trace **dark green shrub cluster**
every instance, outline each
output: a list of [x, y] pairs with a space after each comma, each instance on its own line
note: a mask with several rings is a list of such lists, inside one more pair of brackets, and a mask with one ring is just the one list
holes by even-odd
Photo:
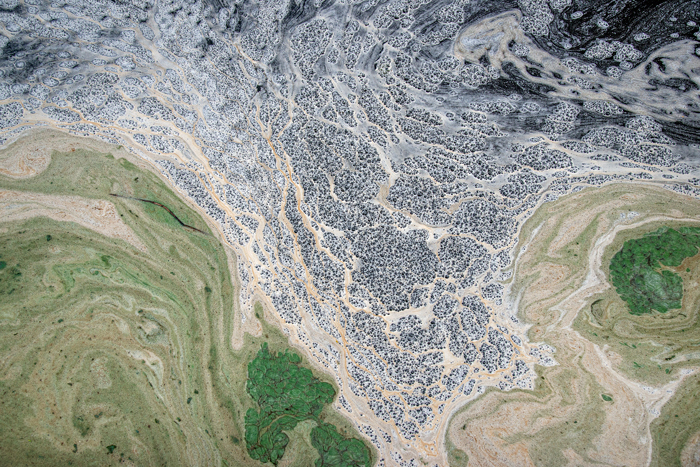
[[679, 275], [669, 270], [662, 270], [662, 266], [671, 267], [678, 267], [685, 258], [696, 256], [700, 243], [700, 229], [686, 227], [678, 230], [662, 228], [641, 238], [626, 241], [621, 250], [611, 259], [610, 270], [611, 281], [620, 297], [628, 304], [631, 314], [638, 315], [649, 313], [653, 310], [664, 313], [671, 309], [680, 308], [683, 292], [683, 281]]
[[320, 458], [316, 460], [315, 467], [356, 467], [354, 466], [370, 467], [371, 462], [368, 448], [359, 440], [354, 438], [348, 439], [337, 432], [335, 426], [323, 423], [316, 427], [311, 432], [311, 441], [313, 446], [319, 452]]
[[331, 466], [369, 466], [369, 450], [361, 441], [353, 438], [349, 440], [337, 433], [333, 425], [322, 423], [319, 418], [325, 404], [331, 404], [335, 396], [335, 391], [331, 385], [316, 378], [310, 370], [301, 366], [301, 357], [290, 351], [271, 353], [265, 342], [254, 360], [249, 363], [246, 390], [260, 407], [259, 412], [252, 408], [248, 410], [245, 416], [245, 430], [246, 446], [251, 457], [264, 463], [269, 462], [276, 465], [282, 457], [289, 440], [288, 436], [283, 432], [294, 429], [298, 422], [311, 419], [320, 424], [312, 432], [312, 439], [317, 439], [318, 443], [314, 445], [321, 454], [322, 463], [316, 465]]

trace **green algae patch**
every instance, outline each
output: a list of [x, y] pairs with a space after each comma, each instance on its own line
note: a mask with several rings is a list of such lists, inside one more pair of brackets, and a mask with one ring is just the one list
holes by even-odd
[[336, 392], [331, 385], [315, 378], [310, 370], [299, 366], [301, 359], [297, 354], [290, 352], [271, 354], [264, 343], [257, 356], [248, 366], [248, 382], [246, 386], [247, 391], [260, 407], [259, 412], [252, 408], [246, 412], [245, 421], [247, 449], [251, 457], [264, 463], [270, 462], [276, 465], [281, 458], [290, 438], [283, 431], [293, 430], [299, 421], [318, 418], [324, 405], [332, 402]]
[[[294, 354], [294, 364], [311, 372], [318, 382], [328, 384], [336, 395], [338, 391], [335, 379], [313, 367], [309, 362], [301, 358], [291, 349], [287, 336], [276, 327], [266, 321], [264, 309], [257, 301], [254, 306], [254, 316], [259, 320], [262, 330], [260, 337], [244, 334], [244, 346], [224, 365], [219, 362], [214, 364], [216, 371], [221, 373], [226, 385], [233, 395], [229, 400], [228, 409], [241, 426], [245, 426], [246, 416], [250, 409], [259, 414], [260, 406], [248, 392], [248, 379], [237, 376], [246, 374], [250, 364], [257, 358], [263, 346], [267, 346], [268, 358], [276, 358], [277, 354], [288, 355]], [[279, 466], [306, 467], [313, 465], [319, 454], [311, 445], [310, 431], [313, 426], [323, 422], [333, 424], [344, 437], [360, 439], [362, 437], [352, 422], [336, 411], [330, 403], [325, 405], [317, 418], [297, 421], [296, 427], [282, 432], [289, 437], [289, 442], [285, 447], [283, 456], [278, 461]], [[263, 465], [259, 460], [251, 459], [245, 440], [245, 433], [233, 436], [237, 441], [234, 445], [243, 447], [247, 462], [239, 461], [231, 465]], [[372, 460], [371, 465], [375, 464], [378, 457], [374, 445], [366, 444]]]
[[315, 463], [315, 467], [370, 467], [371, 464], [370, 453], [366, 446], [360, 440], [353, 438], [349, 439], [344, 437], [336, 431], [335, 425], [324, 423], [311, 430], [311, 441], [313, 446], [318, 450], [320, 457]]
[[317, 422], [312, 420], [306, 420], [298, 423], [294, 429], [286, 432], [290, 439], [289, 443], [285, 449], [285, 454], [279, 464], [280, 467], [312, 467], [319, 457], [317, 450], [311, 445], [311, 430], [317, 426]]
[[[528, 336], [532, 342], [545, 342], [556, 348], [557, 367], [537, 368], [538, 388], [528, 397], [528, 392], [492, 393], [488, 391], [451, 418], [448, 435], [453, 446], [467, 453], [472, 462], [487, 463], [498, 457], [504, 465], [526, 452], [533, 465], [565, 465], [574, 457], [585, 463], [600, 463], [599, 453], [609, 452], [610, 463], [642, 465], [646, 460], [646, 448], [643, 441], [649, 412], [629, 403], [631, 392], [612, 383], [611, 370], [626, 379], [657, 387], [677, 380], [683, 369], [696, 368], [700, 337], [700, 326], [697, 311], [700, 307], [700, 256], [694, 244], [700, 217], [700, 202], [655, 187], [615, 183], [601, 188], [583, 190], [542, 205], [522, 227], [511, 279], [510, 297], [518, 297], [518, 317], [529, 326]], [[612, 260], [626, 242], [644, 239], [647, 245], [639, 244], [631, 251], [649, 266], [646, 273], [637, 274], [637, 281], [627, 280], [641, 294], [646, 293], [658, 307], [644, 305], [647, 312], [632, 314], [630, 306], [617, 292], [611, 278]], [[682, 408], [666, 404], [661, 413], [668, 409], [667, 425], [683, 417]], [[669, 444], [673, 436], [670, 428], [665, 442], [652, 425], [655, 451]], [[700, 426], [689, 414], [686, 419], [688, 435], [696, 436]], [[619, 273], [631, 273], [629, 255]], [[623, 447], [613, 441], [622, 437], [631, 441]], [[684, 393], [697, 404], [697, 394]], [[479, 430], [480, 425], [491, 427], [491, 431]], [[673, 465], [662, 460], [653, 465]], [[451, 457], [449, 465], [461, 465]], [[677, 452], [688, 442], [683, 440]]]
[[263, 343], [256, 357], [248, 364], [248, 380], [245, 388], [260, 409], [249, 408], [245, 416], [245, 440], [249, 455], [261, 462], [277, 465], [285, 454], [285, 450], [290, 440], [286, 432], [293, 431], [299, 422], [311, 420], [320, 424], [311, 430], [311, 443], [319, 452], [319, 459], [315, 461], [316, 466], [358, 467], [371, 466], [371, 452], [363, 442], [356, 438], [346, 438], [340, 434], [332, 424], [323, 423], [320, 417], [325, 405], [332, 403], [336, 393], [332, 385], [322, 381], [313, 375], [312, 371], [301, 366], [301, 357], [293, 352], [270, 352], [267, 343]]
[[[590, 272], [589, 262], [602, 235], [612, 234], [611, 241], [604, 246], [600, 260], [600, 272], [612, 288], [603, 286], [584, 300], [585, 304], [577, 313], [570, 326], [587, 340], [615, 354], [614, 368], [631, 379], [653, 385], [666, 384], [677, 377], [679, 369], [693, 366], [700, 343], [700, 322], [697, 311], [700, 307], [700, 257], [695, 246], [700, 230], [696, 219], [700, 219], [700, 203], [656, 187], [616, 184], [597, 189], [587, 189], [541, 206], [523, 226], [517, 251], [523, 248], [513, 279], [512, 295], [525, 294], [518, 307], [518, 316], [532, 325], [528, 331], [529, 340], [541, 342], [560, 317], [559, 305], [582, 287]], [[634, 270], [631, 260], [612, 259], [624, 250], [624, 245], [637, 245], [628, 255], [639, 255], [638, 268], [646, 269], [646, 276], [639, 274], [636, 280], [621, 284], [631, 295], [635, 289], [641, 297], [630, 297], [638, 303], [666, 303], [666, 310], [633, 314], [629, 305], [616, 290], [611, 269], [617, 264], [618, 275]], [[669, 308], [673, 294], [664, 294], [664, 288], [657, 287], [658, 296], [653, 296], [654, 285], [681, 283], [681, 294], [675, 285], [667, 288], [680, 298], [680, 307]], [[637, 311], [652, 311], [652, 307], [647, 306]], [[643, 278], [653, 276], [657, 277], [647, 283]], [[557, 349], [562, 343], [551, 342]]]
[[610, 265], [610, 274], [611, 282], [622, 299], [628, 304], [631, 314], [638, 315], [650, 313], [654, 310], [664, 313], [671, 309], [680, 309], [683, 295], [683, 281], [681, 276], [670, 270], [661, 268], [663, 266], [673, 268], [680, 266], [683, 260], [696, 255], [700, 244], [700, 229], [687, 227], [676, 230], [664, 227], [639, 239], [628, 240], [612, 259]]

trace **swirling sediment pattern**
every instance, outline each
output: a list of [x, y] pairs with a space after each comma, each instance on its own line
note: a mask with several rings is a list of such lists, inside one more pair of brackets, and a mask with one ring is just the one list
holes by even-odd
[[688, 257], [679, 266], [667, 269], [682, 277], [684, 290], [681, 309], [634, 315], [610, 284], [610, 262], [626, 242], [665, 226], [677, 229], [698, 226], [700, 206], [697, 201], [648, 185], [620, 184], [573, 194], [542, 206], [523, 226], [513, 277], [509, 282], [510, 305], [528, 327], [528, 337], [534, 342], [543, 342], [555, 348], [556, 365], [537, 367], [538, 378], [534, 391], [490, 392], [464, 407], [452, 418], [446, 444], [454, 465], [468, 457], [470, 465], [660, 465], [693, 465], [691, 460], [697, 456], [700, 419], [697, 408], [697, 375], [689, 376], [698, 362], [697, 292], [699, 255]]
[[[0, 254], [7, 265], [0, 273], [2, 353], [2, 455], [4, 459], [50, 465], [72, 461], [87, 464], [127, 460], [142, 465], [205, 464], [219, 460], [216, 435], [225, 430], [209, 411], [215, 397], [212, 376], [209, 349], [216, 350], [211, 328], [220, 315], [233, 313], [233, 291], [225, 252], [214, 236], [184, 230], [162, 209], [132, 201], [111, 199], [122, 220], [147, 248], [145, 252], [122, 240], [110, 238], [71, 222], [59, 222], [42, 216], [2, 224]], [[71, 195], [78, 197], [107, 199], [111, 191], [155, 198], [208, 231], [202, 219], [174, 195], [155, 175], [139, 169], [126, 160], [80, 150], [54, 155], [48, 168], [37, 177], [19, 182], [2, 179], [2, 187], [43, 194], [50, 209], [51, 196]], [[116, 446], [109, 455], [108, 446]]]
[[[241, 417], [253, 403], [244, 392], [247, 364], [263, 338], [279, 350], [287, 344], [284, 335], [264, 323], [260, 339], [248, 335], [241, 351], [234, 353], [231, 346], [236, 294], [226, 250], [199, 215], [176, 196], [156, 175], [122, 158], [83, 149], [78, 139], [66, 153], [54, 152], [44, 172], [23, 181], [0, 176], [0, 190], [23, 195], [0, 200], [0, 326], [0, 465], [233, 465], [259, 465], [246, 456]], [[75, 223], [70, 214], [84, 204], [92, 207], [100, 221]], [[110, 197], [110, 193], [159, 201], [185, 223], [205, 232], [184, 228], [164, 208], [130, 199]], [[325, 415], [348, 433], [350, 426], [327, 411]], [[303, 449], [294, 433], [291, 451]], [[104, 233], [122, 231], [121, 238]], [[59, 135], [47, 133], [42, 136], [50, 139]]]

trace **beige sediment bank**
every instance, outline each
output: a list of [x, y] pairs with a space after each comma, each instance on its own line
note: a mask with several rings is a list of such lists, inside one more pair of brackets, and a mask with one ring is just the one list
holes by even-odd
[[22, 220], [41, 216], [64, 222], [73, 222], [106, 236], [123, 240], [131, 244], [142, 251], [146, 252], [146, 247], [134, 233], [132, 229], [123, 222], [113, 204], [105, 200], [97, 200], [75, 196], [48, 195], [41, 193], [31, 193], [0, 189], [0, 217], [6, 222]]

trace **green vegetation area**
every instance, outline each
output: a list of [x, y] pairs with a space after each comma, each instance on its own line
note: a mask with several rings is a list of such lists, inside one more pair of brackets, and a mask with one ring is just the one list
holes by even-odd
[[[635, 380], [654, 386], [666, 384], [679, 377], [681, 369], [697, 367], [696, 355], [700, 349], [700, 321], [697, 310], [700, 306], [700, 257], [697, 253], [700, 242], [700, 229], [675, 223], [671, 227], [654, 223], [644, 229], [625, 231], [607, 248], [603, 258], [603, 265], [609, 259], [611, 283], [617, 288], [595, 295], [586, 309], [579, 313], [572, 327], [602, 348], [607, 347], [621, 357], [616, 366], [617, 370]], [[700, 429], [700, 378], [694, 374], [682, 382], [669, 402], [662, 407], [660, 416], [653, 421], [650, 428], [653, 441], [652, 466], [681, 466], [680, 454], [688, 439]], [[614, 397], [602, 393], [603, 401], [614, 404]]]
[[632, 314], [639, 315], [656, 311], [664, 313], [671, 309], [680, 309], [683, 292], [683, 281], [681, 276], [668, 269], [661, 269], [661, 267], [678, 267], [684, 259], [697, 255], [700, 244], [700, 228], [683, 227], [678, 230], [663, 227], [655, 232], [647, 234], [641, 238], [626, 241], [622, 248], [612, 259], [610, 265], [611, 282], [620, 296], [628, 305]]
[[283, 432], [294, 429], [299, 422], [310, 419], [318, 423], [311, 431], [311, 444], [319, 451], [319, 457], [314, 464], [318, 467], [325, 466], [341, 467], [370, 466], [371, 458], [369, 449], [357, 438], [348, 439], [338, 433], [333, 425], [321, 421], [319, 417], [325, 405], [332, 402], [336, 393], [333, 386], [316, 378], [310, 370], [300, 366], [301, 358], [298, 354], [289, 351], [273, 353], [269, 351], [267, 344], [263, 344], [255, 359], [248, 364], [248, 381], [246, 387], [247, 391], [260, 407], [260, 412], [253, 408], [248, 409], [245, 418], [245, 436], [248, 452], [252, 458], [277, 465], [284, 453], [290, 438]]
[[[47, 170], [30, 179], [14, 180], [0, 176], [0, 188], [105, 200], [113, 203], [121, 219], [146, 247], [146, 251], [76, 224], [39, 217], [0, 223], [0, 450], [0, 465], [52, 466], [59, 465], [192, 465], [261, 466], [260, 462], [249, 457], [245, 441], [245, 413], [257, 403], [246, 393], [246, 369], [264, 343], [274, 352], [286, 352], [290, 345], [285, 335], [264, 320], [260, 304], [254, 309], [263, 329], [259, 338], [245, 334], [242, 350], [234, 352], [231, 346], [238, 291], [232, 279], [227, 252], [199, 215], [170, 190], [158, 176], [121, 158], [119, 149], [112, 155], [78, 149], [68, 153], [55, 153]], [[318, 457], [310, 436], [314, 423], [301, 422], [289, 434], [284, 465], [306, 467]], [[346, 437], [360, 437], [352, 424], [326, 404], [317, 417], [319, 423], [332, 423]], [[184, 228], [160, 206], [108, 196], [112, 193], [154, 200], [166, 206], [184, 222], [206, 233]], [[332, 378], [320, 373], [317, 378], [334, 389]], [[297, 366], [311, 372], [310, 365], [300, 362]]]
[[[697, 286], [700, 279], [700, 228], [675, 223], [670, 227], [656, 223], [651, 226], [657, 229], [646, 233], [637, 230], [628, 232], [610, 246], [604, 257], [608, 258], [617, 250], [610, 262], [610, 278], [617, 291], [609, 290], [594, 297], [588, 309], [577, 317], [573, 327], [586, 334], [587, 338], [601, 346], [607, 345], [623, 358], [617, 369], [631, 378], [653, 385], [665, 384], [678, 378], [682, 368], [695, 368], [697, 364], [696, 356], [700, 348], [700, 320], [698, 316], [700, 293]], [[680, 455], [688, 439], [700, 430], [700, 376], [692, 375], [682, 382], [671, 399], [662, 407], [660, 416], [653, 421], [650, 428], [653, 442], [651, 466], [681, 466]], [[603, 394], [604, 401], [611, 397]]]
[[330, 424], [323, 423], [313, 429], [311, 433], [311, 437], [312, 445], [316, 448], [319, 453], [319, 458], [315, 463], [315, 467], [367, 466], [371, 466], [371, 458], [369, 449], [365, 446], [363, 442], [355, 438], [346, 438], [336, 431], [336, 427]]
[[[574, 320], [573, 327], [588, 339], [602, 347], [607, 347], [623, 358], [616, 366], [619, 371], [632, 379], [652, 385], [665, 384], [678, 377], [679, 368], [693, 367], [693, 357], [700, 349], [700, 322], [697, 311], [700, 301], [700, 256], [696, 245], [700, 246], [700, 229], [677, 223], [653, 222], [640, 229], [622, 231], [606, 249], [602, 258], [603, 270], [617, 290], [609, 289], [591, 297], [588, 304]], [[621, 276], [627, 277], [625, 284], [620, 284]], [[672, 278], [667, 281], [664, 276]]]

